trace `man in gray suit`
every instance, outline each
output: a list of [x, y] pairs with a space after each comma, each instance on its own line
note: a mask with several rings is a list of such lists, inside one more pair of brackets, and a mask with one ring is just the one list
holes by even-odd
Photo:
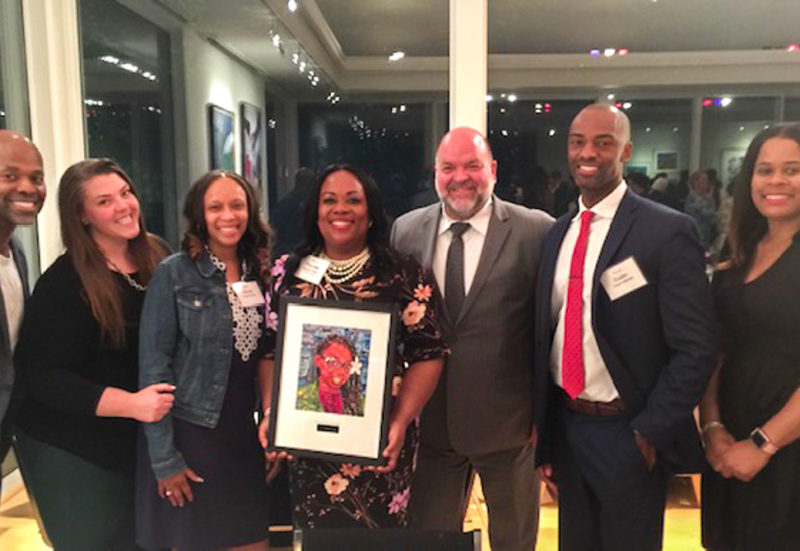
[[435, 393], [424, 410], [421, 421], [421, 444], [410, 504], [412, 522], [418, 527], [443, 530], [461, 530], [473, 473], [479, 473], [489, 510], [489, 532], [492, 549], [499, 551], [531, 551], [535, 545], [538, 522], [538, 479], [535, 473], [532, 439], [532, 383], [534, 299], [539, 258], [539, 245], [553, 222], [549, 215], [502, 201], [493, 194], [497, 167], [486, 138], [474, 129], [462, 127], [451, 130], [441, 141], [436, 155], [435, 184], [441, 202], [409, 212], [396, 220], [392, 230], [391, 245], [402, 253], [413, 255], [427, 270], [432, 270], [440, 289], [441, 322], [451, 353]]
[[0, 130], [0, 464], [6, 455], [11, 443], [10, 422], [5, 417], [11, 399], [12, 385], [14, 380], [13, 351], [22, 319], [24, 302], [28, 294], [26, 261], [20, 244], [12, 235], [17, 225], [32, 224], [43, 204], [46, 192], [44, 178], [42, 157], [35, 145], [27, 138], [13, 131]]

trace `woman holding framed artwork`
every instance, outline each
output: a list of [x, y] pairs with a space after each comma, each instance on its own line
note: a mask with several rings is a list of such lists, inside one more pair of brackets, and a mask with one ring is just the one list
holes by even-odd
[[268, 548], [268, 497], [264, 474], [265, 464], [253, 416], [257, 401], [256, 385], [258, 370], [264, 368], [264, 294], [260, 283], [268, 271], [270, 232], [260, 217], [254, 189], [237, 174], [213, 170], [196, 181], [187, 194], [183, 211], [188, 225], [180, 252], [165, 259], [155, 272], [145, 299], [141, 324], [140, 386], [145, 386], [155, 381], [167, 381], [176, 386], [174, 408], [162, 421], [145, 426], [147, 450], [140, 447], [137, 493], [137, 542], [148, 548], [172, 548], [181, 551], [219, 550], [264, 551]]
[[[280, 296], [290, 295], [335, 301], [375, 302], [393, 305], [400, 319], [395, 358], [393, 395], [387, 446], [382, 452], [386, 466], [373, 468], [298, 457], [289, 464], [291, 489], [296, 525], [312, 528], [354, 527], [374, 528], [406, 526], [408, 521], [407, 509], [414, 458], [418, 444], [417, 417], [437, 385], [448, 350], [443, 342], [435, 311], [435, 284], [413, 259], [401, 257], [390, 248], [388, 227], [379, 190], [373, 180], [357, 167], [341, 164], [328, 167], [317, 180], [305, 207], [305, 241], [292, 256], [278, 259], [273, 267], [268, 298], [268, 327], [277, 330]], [[348, 411], [348, 400], [343, 391], [347, 384], [358, 384], [360, 361], [352, 344], [333, 338], [320, 342], [314, 355], [321, 382], [315, 390], [322, 409]], [[309, 255], [321, 257], [329, 263], [318, 284], [303, 280], [295, 274], [301, 261]], [[260, 428], [262, 446], [267, 447], [268, 413]]]

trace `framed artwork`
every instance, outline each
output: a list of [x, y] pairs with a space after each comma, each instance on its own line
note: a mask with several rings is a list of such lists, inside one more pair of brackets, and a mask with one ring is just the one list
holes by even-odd
[[208, 109], [209, 125], [210, 147], [210, 168], [235, 171], [235, 163], [234, 113], [213, 104], [209, 104]]
[[243, 177], [256, 188], [261, 186], [263, 159], [262, 153], [264, 138], [264, 132], [261, 111], [256, 106], [243, 102], [240, 105], [240, 126], [242, 154], [241, 164]]
[[720, 176], [723, 187], [725, 187], [734, 179], [741, 169], [746, 151], [743, 149], [727, 149], [722, 151], [720, 163]]
[[624, 172], [625, 174], [638, 173], [642, 174], [647, 175], [649, 170], [649, 166], [645, 164], [629, 164], [625, 165]]
[[385, 461], [381, 454], [387, 443], [395, 336], [397, 328], [397, 314], [392, 305], [327, 301], [289, 296], [281, 298], [269, 427], [269, 451], [287, 451], [293, 455], [366, 465], [381, 465]]
[[679, 170], [679, 153], [676, 151], [655, 151], [655, 172], [668, 171], [675, 171]]

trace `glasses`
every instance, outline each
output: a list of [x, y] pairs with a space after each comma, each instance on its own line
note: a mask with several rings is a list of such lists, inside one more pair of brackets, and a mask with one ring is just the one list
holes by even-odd
[[337, 367], [343, 369], [349, 369], [352, 362], [352, 360], [347, 360], [349, 361], [342, 362], [338, 359], [334, 357], [324, 357], [323, 360], [327, 367], [331, 368], [335, 368]]

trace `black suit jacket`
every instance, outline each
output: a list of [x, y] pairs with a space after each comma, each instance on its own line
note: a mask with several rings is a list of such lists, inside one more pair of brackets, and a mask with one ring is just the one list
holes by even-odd
[[[618, 391], [632, 417], [630, 425], [656, 446], [660, 456], [677, 472], [693, 472], [702, 468], [704, 461], [693, 410], [701, 398], [714, 367], [716, 347], [712, 300], [701, 247], [694, 225], [689, 217], [627, 191], [621, 202], [601, 251], [592, 284], [592, 324], [601, 354]], [[548, 423], [548, 412], [556, 398], [555, 386], [550, 379], [550, 354], [554, 329], [551, 312], [551, 296], [555, 267], [560, 247], [573, 216], [570, 212], [557, 221], [543, 243], [537, 302], [537, 335], [535, 379], [539, 397], [534, 401], [535, 421], [540, 431], [538, 459], [541, 464], [549, 461], [553, 432]], [[600, 281], [604, 270], [632, 256], [648, 281], [647, 285], [612, 302]]]

